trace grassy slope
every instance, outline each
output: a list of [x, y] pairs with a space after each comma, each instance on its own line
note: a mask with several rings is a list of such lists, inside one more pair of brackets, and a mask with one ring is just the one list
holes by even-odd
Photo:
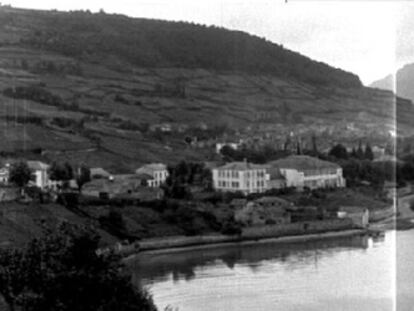
[[[240, 68], [236, 71], [218, 70], [211, 64], [203, 64], [208, 69], [173, 67], [178, 63], [170, 61], [176, 56], [163, 56], [162, 60], [171, 62], [167, 68], [142, 66], [138, 60], [131, 64], [131, 59], [117, 50], [79, 56], [75, 53], [68, 55], [46, 43], [39, 48], [39, 42], [27, 43], [27, 36], [32, 35], [32, 29], [27, 28], [30, 21], [33, 29], [41, 29], [42, 37], [48, 23], [56, 18], [71, 19], [72, 14], [50, 13], [34, 13], [30, 11], [0, 9], [0, 14], [6, 14], [0, 26], [0, 90], [21, 86], [38, 86], [62, 98], [65, 107], [56, 107], [28, 100], [12, 99], [0, 94], [0, 124], [0, 152], [32, 149], [39, 147], [46, 151], [42, 156], [48, 160], [59, 159], [85, 163], [91, 166], [100, 166], [117, 171], [130, 171], [142, 163], [152, 161], [175, 162], [183, 158], [191, 160], [203, 160], [212, 157], [212, 150], [191, 148], [186, 146], [183, 139], [185, 134], [160, 136], [143, 133], [137, 130], [120, 130], [120, 124], [127, 121], [137, 126], [159, 124], [166, 122], [179, 125], [199, 126], [203, 122], [210, 127], [225, 125], [230, 128], [240, 129], [248, 136], [262, 135], [260, 127], [267, 127], [277, 142], [284, 139], [289, 131], [301, 132], [305, 138], [315, 132], [324, 137], [327, 145], [336, 140], [356, 140], [360, 137], [371, 137], [373, 141], [386, 137], [394, 122], [393, 99], [390, 93], [366, 88], [343, 88], [300, 81], [291, 75], [272, 72], [253, 72], [248, 68]], [[91, 26], [83, 19], [86, 29], [102, 24], [101, 19], [109, 18], [112, 24], [102, 32], [104, 37], [114, 31], [140, 22], [119, 20], [120, 26], [116, 25], [116, 17], [93, 16]], [[413, 132], [411, 121], [414, 115], [411, 103], [402, 103], [398, 113], [401, 118], [400, 127], [407, 132]], [[75, 121], [84, 120], [82, 131], [72, 127], [61, 129], [50, 122], [57, 117], [64, 117]], [[40, 117], [44, 124], [32, 124], [24, 126], [18, 123], [16, 116], [22, 119], [33, 116]], [[176, 88], [178, 82], [185, 86], [185, 97], [167, 91]], [[286, 54], [287, 59], [304, 61], [298, 54]], [[155, 26], [154, 31], [165, 35], [166, 28]], [[358, 130], [346, 130], [347, 125], [354, 122]], [[86, 32], [75, 28], [67, 30], [72, 34]], [[146, 46], [141, 49], [155, 49], [166, 50], [160, 47]], [[82, 110], [67, 109], [71, 105], [76, 105]], [[151, 21], [141, 21], [151, 29]], [[263, 52], [268, 46], [257, 45]], [[95, 40], [92, 49], [101, 44]], [[166, 23], [174, 29], [180, 26]], [[274, 50], [280, 52], [280, 47], [273, 46]], [[61, 25], [55, 29], [67, 29]], [[126, 42], [131, 39], [120, 36]], [[161, 86], [167, 92], [159, 92]], [[196, 28], [203, 33], [206, 29]], [[189, 34], [186, 27], [183, 34]]]
[[[42, 235], [44, 225], [45, 227], [53, 228], [62, 221], [73, 223], [86, 226], [91, 225], [96, 225], [96, 223], [78, 215], [57, 204], [30, 204], [8, 203], [0, 203], [1, 212], [0, 217], [0, 246], [15, 245], [22, 245], [32, 238]], [[113, 244], [117, 239], [103, 230], [97, 230], [102, 237], [102, 243], [107, 244]]]

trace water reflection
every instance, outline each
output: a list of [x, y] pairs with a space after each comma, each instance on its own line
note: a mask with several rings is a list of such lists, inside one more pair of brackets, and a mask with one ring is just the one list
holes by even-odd
[[321, 257], [326, 258], [342, 251], [347, 251], [351, 249], [365, 252], [369, 245], [369, 239], [365, 236], [354, 236], [291, 244], [286, 243], [262, 242], [254, 244], [245, 245], [228, 245], [219, 247], [166, 254], [142, 255], [134, 261], [129, 264], [135, 281], [147, 284], [155, 282], [164, 281], [171, 277], [174, 283], [182, 279], [190, 281], [197, 277], [196, 271], [202, 271], [209, 267], [213, 267], [220, 263], [224, 264], [229, 270], [234, 269], [237, 264], [248, 267], [252, 273], [257, 273], [267, 266], [269, 262], [278, 264], [291, 271], [310, 265], [317, 266]]
[[[376, 240], [362, 236], [345, 237], [291, 244], [278, 244], [270, 242], [218, 247], [173, 253], [142, 256], [130, 264], [135, 280], [148, 288], [160, 310], [167, 305], [178, 307], [180, 311], [236, 310], [240, 311], [263, 310], [305, 311], [365, 311], [369, 310], [382, 311], [392, 311], [395, 299], [395, 254], [396, 238], [404, 240], [408, 253], [401, 254], [411, 261], [413, 257], [410, 245], [414, 245], [414, 231], [400, 236], [391, 231], [382, 238]], [[400, 305], [408, 306], [403, 311], [412, 310], [413, 273], [405, 271], [399, 274], [404, 290], [399, 289]]]

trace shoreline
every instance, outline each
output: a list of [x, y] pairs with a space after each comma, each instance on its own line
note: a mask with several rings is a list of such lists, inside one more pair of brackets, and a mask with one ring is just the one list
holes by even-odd
[[349, 230], [330, 231], [319, 233], [273, 237], [268, 237], [253, 239], [240, 239], [236, 240], [231, 236], [228, 237], [228, 241], [224, 241], [194, 245], [165, 247], [156, 249], [140, 250], [139, 252], [132, 254], [126, 256], [123, 260], [128, 261], [133, 260], [141, 256], [174, 253], [199, 250], [205, 249], [238, 245], [250, 245], [260, 243], [262, 244], [267, 243], [297, 243], [318, 240], [341, 237], [366, 234], [368, 230], [364, 229], [347, 229]]

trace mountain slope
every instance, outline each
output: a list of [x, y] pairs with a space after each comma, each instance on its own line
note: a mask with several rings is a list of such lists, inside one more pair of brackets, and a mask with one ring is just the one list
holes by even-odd
[[[414, 101], [414, 64], [407, 64], [402, 68], [397, 71], [396, 78], [396, 93], [400, 96]], [[380, 80], [374, 82], [369, 86], [373, 87], [388, 90], [393, 90], [394, 86], [394, 79], [392, 75], [388, 75], [388, 76]]]
[[114, 58], [139, 66], [162, 68], [166, 67], [199, 68], [214, 70], [235, 70], [250, 73], [259, 73], [291, 78], [307, 82], [340, 86], [357, 87], [362, 85], [357, 76], [315, 61], [263, 39], [238, 31], [231, 31], [215, 27], [207, 27], [193, 24], [129, 18], [120, 15], [94, 14], [83, 12], [73, 12], [67, 13], [18, 10], [3, 8], [0, 12], [0, 24], [4, 36], [9, 36], [21, 46], [56, 52], [73, 58], [102, 63], [113, 62]]
[[[361, 138], [369, 139], [371, 143], [386, 144], [390, 130], [395, 130], [394, 95], [390, 92], [362, 87], [357, 76], [314, 61], [269, 42], [243, 33], [188, 24], [127, 18], [123, 16], [77, 12], [68, 13], [22, 10], [0, 7], [0, 157], [19, 156], [44, 158], [48, 160], [64, 159], [75, 163], [84, 162], [91, 166], [101, 166], [114, 171], [130, 171], [141, 163], [159, 161], [170, 163], [183, 159], [192, 160], [215, 159], [213, 146], [216, 141], [242, 139], [253, 144], [267, 144], [273, 147], [282, 146], [290, 132], [299, 137], [306, 143], [315, 133], [322, 150], [338, 141], [354, 144]], [[412, 103], [399, 99], [397, 113], [400, 133], [412, 133], [414, 112]]]

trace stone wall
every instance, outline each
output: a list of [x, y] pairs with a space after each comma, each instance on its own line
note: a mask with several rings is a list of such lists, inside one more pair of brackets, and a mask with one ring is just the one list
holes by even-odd
[[386, 219], [387, 218], [389, 218], [395, 215], [395, 210], [393, 206], [389, 206], [391, 207], [374, 210], [370, 210], [369, 215], [369, 222], [374, 222]]
[[270, 225], [255, 227], [244, 228], [242, 234], [242, 238], [248, 239], [259, 238], [278, 237], [282, 236], [295, 235], [299, 235], [332, 231], [351, 229], [354, 228], [352, 220], [347, 218], [345, 219], [337, 219], [316, 221], [302, 222], [292, 223], [288, 224], [274, 225]]
[[[264, 238], [268, 238], [299, 235], [303, 235], [333, 231], [337, 231], [353, 229], [354, 225], [350, 219], [334, 219], [332, 220], [313, 221], [278, 225], [267, 225], [255, 227], [244, 228], [241, 235], [229, 235], [215, 234], [199, 236], [179, 236], [159, 238], [148, 239], [138, 242], [139, 244], [140, 251], [194, 246], [221, 243], [226, 243], [253, 240]], [[124, 252], [126, 248], [120, 251]]]

